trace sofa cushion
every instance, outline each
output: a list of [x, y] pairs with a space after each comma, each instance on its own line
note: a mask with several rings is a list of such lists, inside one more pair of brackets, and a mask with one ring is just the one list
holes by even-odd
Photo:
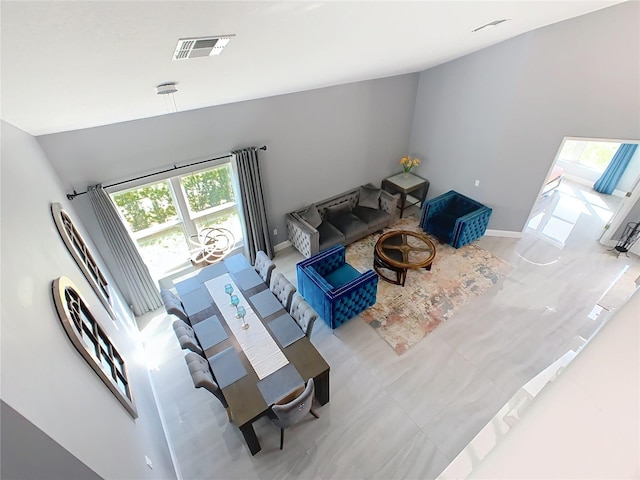
[[317, 229], [322, 222], [321, 214], [319, 213], [315, 204], [312, 204], [303, 212], [300, 215], [303, 219], [313, 227]]
[[361, 273], [349, 264], [345, 263], [324, 277], [327, 282], [332, 285], [333, 288], [338, 288], [352, 281], [361, 276]]
[[344, 243], [346, 239], [344, 234], [329, 222], [324, 220], [317, 228], [319, 235], [319, 250], [321, 251], [326, 249], [332, 246]]
[[344, 234], [346, 243], [350, 243], [366, 235], [369, 226], [358, 217], [352, 213], [347, 213], [337, 217], [332, 217], [331, 224]]
[[351, 206], [349, 202], [343, 202], [329, 207], [328, 207], [326, 211], [325, 218], [327, 220], [332, 220], [335, 218], [340, 217], [351, 212]]
[[388, 225], [390, 221], [390, 215], [385, 211], [378, 209], [370, 208], [359, 205], [353, 209], [352, 213], [358, 217], [367, 224], [370, 230], [378, 230]]
[[381, 189], [367, 186], [366, 185], [360, 187], [358, 203], [358, 206], [367, 207], [373, 209], [377, 209], [380, 207], [379, 202], [381, 191]]

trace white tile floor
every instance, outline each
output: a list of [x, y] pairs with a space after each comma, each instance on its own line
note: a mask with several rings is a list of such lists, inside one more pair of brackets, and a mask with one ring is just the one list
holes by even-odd
[[[460, 312], [400, 357], [358, 316], [332, 333], [321, 320], [317, 322], [311, 339], [331, 367], [331, 401], [318, 409], [319, 419], [311, 417], [286, 433], [284, 451], [279, 451], [279, 431], [263, 418], [254, 425], [263, 450], [252, 458], [237, 427], [227, 422], [224, 409], [210, 393], [194, 388], [170, 324], [172, 319], [158, 311], [143, 330], [159, 404], [181, 479], [243, 478], [307, 478], [320, 479], [401, 478], [434, 479], [523, 385], [567, 352], [579, 350], [606, 317], [607, 309], [597, 317], [592, 310], [605, 296], [609, 310], [620, 305], [636, 285], [632, 282], [640, 273], [640, 261], [634, 256], [618, 256], [596, 242], [599, 232], [619, 199], [598, 195], [588, 188], [565, 181], [557, 192], [542, 197], [522, 239], [483, 237], [478, 244], [514, 265], [510, 274], [498, 285], [466, 305]], [[295, 283], [295, 264], [303, 257], [290, 248], [276, 254], [277, 269]], [[619, 276], [614, 295], [604, 296]]]

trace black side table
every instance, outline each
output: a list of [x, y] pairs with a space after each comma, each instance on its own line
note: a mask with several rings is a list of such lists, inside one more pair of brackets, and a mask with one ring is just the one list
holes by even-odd
[[[400, 193], [400, 203], [398, 207], [400, 210], [400, 218], [402, 218], [403, 212], [407, 207], [418, 204], [422, 204], [426, 198], [427, 193], [430, 185], [430, 181], [411, 173], [400, 173], [384, 179], [382, 182], [381, 188], [390, 193]], [[418, 200], [407, 204], [407, 195], [417, 193], [417, 195], [410, 195]]]
[[633, 246], [640, 236], [640, 222], [629, 222], [626, 226], [624, 231], [620, 239], [614, 249], [618, 252], [618, 256], [623, 253], [628, 256], [627, 251]]

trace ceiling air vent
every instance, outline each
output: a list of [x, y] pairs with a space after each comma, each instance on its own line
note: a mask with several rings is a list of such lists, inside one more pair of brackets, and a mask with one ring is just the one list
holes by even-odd
[[173, 56], [173, 60], [181, 60], [199, 57], [204, 57], [208, 56], [219, 55], [234, 35], [225, 35], [225, 36], [186, 38], [179, 39]]

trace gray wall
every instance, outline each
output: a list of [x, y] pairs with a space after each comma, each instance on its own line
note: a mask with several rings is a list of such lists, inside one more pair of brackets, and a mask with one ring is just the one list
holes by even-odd
[[[0, 251], [2, 260], [1, 279], [2, 288], [0, 353], [2, 369], [0, 394], [3, 401], [90, 469], [105, 478], [170, 479], [176, 476], [153, 394], [146, 363], [142, 357], [142, 341], [131, 313], [122, 303], [122, 298], [100, 256], [95, 250], [72, 204], [66, 198], [60, 182], [35, 138], [1, 120], [1, 153], [0, 202], [2, 223]], [[139, 416], [134, 420], [72, 345], [57, 315], [51, 293], [52, 281], [63, 275], [71, 279], [126, 362], [129, 380]], [[55, 226], [50, 207], [51, 202], [59, 202], [75, 222], [112, 286], [118, 322], [112, 320], [66, 248]], [[30, 456], [33, 461], [57, 455], [53, 442], [41, 442], [31, 447], [45, 449]], [[0, 444], [15, 442], [15, 432], [2, 425]], [[146, 466], [145, 454], [153, 461], [153, 471]]]
[[[277, 227], [278, 235], [272, 238], [275, 244], [287, 240], [284, 216], [288, 212], [367, 182], [378, 184], [385, 177], [399, 170], [399, 158], [406, 154], [417, 86], [418, 74], [405, 75], [214, 107], [94, 128], [42, 136], [38, 140], [68, 191], [85, 189], [86, 185], [101, 182], [106, 184], [142, 173], [157, 171], [177, 164], [214, 157], [240, 147], [268, 145], [268, 151], [260, 153], [271, 230]], [[92, 235], [98, 235], [85, 207], [77, 207]], [[84, 195], [73, 202], [88, 202]]]
[[2, 401], [0, 406], [2, 430], [3, 437], [8, 440], [2, 442], [0, 451], [2, 460], [0, 471], [0, 477], [6, 480], [68, 480], [72, 479], [99, 480], [99, 476], [56, 442], [6, 403]]
[[[640, 3], [628, 2], [537, 30], [421, 73], [409, 150], [424, 161], [415, 172], [431, 180], [430, 198], [454, 188], [494, 208], [489, 229], [521, 232], [565, 136], [635, 140], [640, 139]], [[476, 179], [480, 181], [480, 187], [473, 187]]]

